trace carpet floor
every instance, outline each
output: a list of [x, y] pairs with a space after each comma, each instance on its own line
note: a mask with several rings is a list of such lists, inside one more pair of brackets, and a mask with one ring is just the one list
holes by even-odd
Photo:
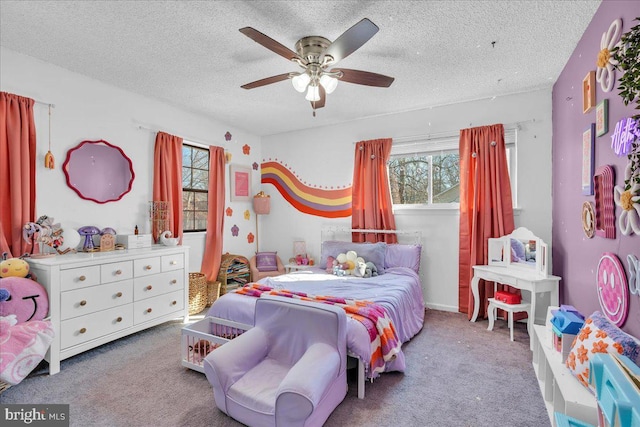
[[[493, 331], [487, 331], [487, 321], [470, 323], [464, 314], [427, 310], [423, 330], [404, 346], [407, 368], [405, 373], [384, 373], [372, 383], [367, 383], [365, 400], [357, 399], [356, 370], [349, 371], [349, 388], [347, 396], [326, 422], [326, 426], [507, 426], [545, 427], [551, 425], [532, 365], [526, 325], [520, 322], [515, 325], [515, 342], [509, 341], [509, 330], [505, 321], [497, 320]], [[49, 377], [45, 362], [23, 381], [0, 394], [0, 403], [47, 404], [62, 403], [70, 405], [70, 425], [79, 427], [214, 426], [241, 426], [218, 410], [214, 403], [211, 388], [204, 375], [181, 366], [180, 342], [182, 322], [174, 321], [126, 337], [62, 361], [60, 373]]]

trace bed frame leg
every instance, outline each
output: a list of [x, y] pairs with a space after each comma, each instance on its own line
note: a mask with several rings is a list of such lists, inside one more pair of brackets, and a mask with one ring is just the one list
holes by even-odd
[[365, 393], [365, 369], [364, 364], [359, 358], [358, 360], [358, 398], [360, 399], [364, 399]]

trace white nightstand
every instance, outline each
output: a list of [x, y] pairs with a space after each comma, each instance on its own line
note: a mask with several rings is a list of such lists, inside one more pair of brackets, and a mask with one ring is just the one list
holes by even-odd
[[286, 274], [287, 273], [291, 273], [289, 272], [296, 271], [305, 270], [311, 267], [308, 265], [301, 265], [289, 263], [289, 264], [284, 265]]

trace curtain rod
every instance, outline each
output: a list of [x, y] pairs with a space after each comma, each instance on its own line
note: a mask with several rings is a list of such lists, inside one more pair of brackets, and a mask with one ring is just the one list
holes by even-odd
[[55, 108], [56, 107], [55, 104], [50, 103], [42, 101], [32, 98], [30, 98], [34, 100], [34, 102]]
[[[208, 149], [213, 145], [208, 143], [207, 143], [196, 140], [186, 136], [179, 136], [185, 140], [186, 140], [193, 145], [197, 146], [201, 148]], [[165, 132], [157, 129], [152, 128], [138, 123], [137, 128], [140, 130], [147, 130], [153, 132]], [[180, 133], [172, 132], [166, 132], [167, 133], [174, 134], [178, 134]]]
[[[459, 130], [454, 131], [448, 131], [417, 135], [408, 136], [393, 138], [393, 143], [400, 142], [406, 142], [416, 140], [423, 140], [436, 139], [441, 137], [445, 137], [458, 135]], [[528, 119], [530, 120], [521, 121], [504, 125], [505, 130], [520, 130], [522, 124], [536, 121], [536, 119]], [[474, 123], [470, 123], [469, 126], [472, 127]]]

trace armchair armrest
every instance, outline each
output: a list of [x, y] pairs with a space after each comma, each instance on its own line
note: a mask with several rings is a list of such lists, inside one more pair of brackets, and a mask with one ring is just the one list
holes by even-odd
[[283, 380], [277, 392], [276, 419], [286, 418], [290, 420], [297, 419], [306, 419], [318, 405], [325, 391], [329, 389], [330, 384], [335, 381], [342, 369], [340, 357], [336, 349], [324, 343], [318, 343], [311, 346], [302, 357], [290, 370]]
[[[206, 356], [204, 360], [204, 370], [207, 378], [214, 387], [214, 393], [217, 384], [220, 388], [220, 390], [224, 395], [232, 385], [250, 369], [256, 365], [267, 356], [267, 338], [265, 332], [258, 327], [254, 327], [228, 343], [218, 348]], [[238, 354], [243, 355], [238, 358]]]

